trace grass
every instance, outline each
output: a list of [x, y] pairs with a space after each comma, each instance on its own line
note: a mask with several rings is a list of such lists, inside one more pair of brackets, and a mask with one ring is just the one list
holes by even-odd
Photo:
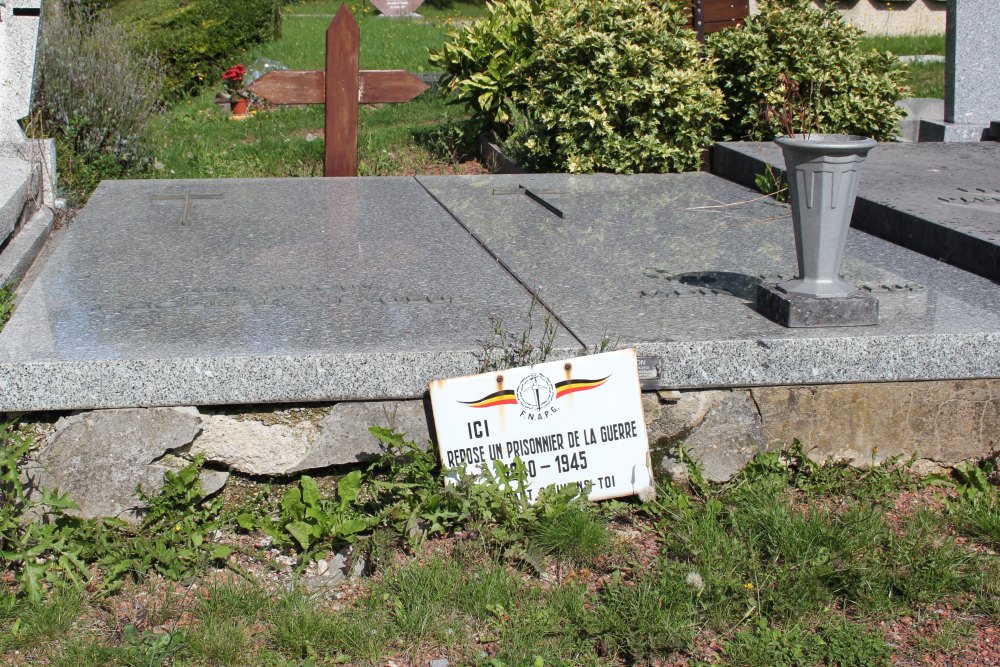
[[13, 314], [15, 306], [15, 284], [10, 284], [5, 286], [0, 287], [0, 330], [2, 330]]
[[910, 63], [907, 67], [907, 84], [911, 89], [911, 97], [940, 98], [944, 98], [944, 80], [945, 74], [944, 63]]
[[[275, 561], [320, 558], [339, 543], [329, 536], [319, 551], [269, 550], [258, 532], [236, 530], [232, 516], [246, 510], [275, 516], [288, 503], [286, 494], [256, 495], [253, 509], [237, 506], [214, 518], [185, 501], [158, 505], [183, 540], [185, 512], [222, 529], [215, 541], [230, 548], [227, 565], [192, 570], [181, 584], [139, 571], [119, 591], [102, 587], [108, 563], [95, 561], [85, 587], [51, 579], [47, 594], [34, 601], [20, 593], [8, 575], [0, 591], [0, 648], [15, 664], [204, 665], [351, 665], [422, 664], [445, 656], [454, 664], [483, 666], [669, 664], [878, 666], [935, 655], [956, 658], [983, 645], [999, 624], [1000, 560], [992, 548], [995, 523], [981, 523], [995, 508], [1000, 491], [989, 481], [993, 463], [965, 471], [958, 490], [938, 490], [893, 461], [867, 470], [811, 463], [795, 448], [784, 455], [762, 454], [732, 483], [705, 485], [695, 470], [689, 487], [661, 486], [656, 500], [646, 504], [613, 501], [591, 506], [557, 497], [513, 516], [495, 486], [481, 485], [456, 494], [443, 489], [431, 455], [417, 450], [393, 451], [360, 479], [356, 509], [385, 519], [384, 528], [355, 540], [355, 549], [378, 563], [373, 576], [314, 591], [296, 567]], [[454, 521], [424, 541], [409, 540], [413, 516], [428, 516], [421, 507]], [[330, 499], [345, 493], [344, 479], [322, 485]]]
[[[315, 176], [322, 174], [323, 140], [323, 112], [321, 106], [287, 107], [256, 115], [243, 122], [232, 122], [212, 101], [214, 89], [196, 98], [180, 103], [154, 121], [156, 168], [152, 175], [161, 178], [228, 178]], [[359, 174], [364, 175], [398, 175], [420, 173], [454, 173], [471, 152], [458, 127], [465, 116], [461, 109], [447, 106], [441, 97], [430, 91], [411, 103], [361, 107], [359, 114]], [[421, 8], [425, 21], [387, 19], [365, 14], [358, 18], [362, 36], [361, 66], [370, 69], [403, 69], [415, 72], [428, 72], [427, 52], [442, 45], [446, 33], [457, 21], [468, 20], [484, 12], [482, 3], [448, 3], [435, 7], [425, 3]], [[322, 69], [324, 33], [338, 2], [309, 2], [288, 7], [281, 39], [233, 57], [233, 62], [249, 63], [259, 57], [274, 59], [293, 69]], [[943, 97], [944, 71], [941, 63], [910, 64], [908, 80], [914, 97]], [[901, 53], [943, 53], [943, 36], [924, 37], [865, 37], [865, 45]]]
[[[177, 104], [154, 121], [155, 178], [195, 178], [317, 176], [322, 174], [324, 109], [318, 106], [280, 108], [255, 115], [242, 122], [233, 122], [213, 102], [214, 93], [221, 88], [221, 83], [200, 96]], [[359, 175], [393, 175], [452, 171], [466, 157], [456, 125], [464, 117], [431, 89], [410, 103], [360, 107], [359, 114]], [[440, 47], [452, 22], [483, 12], [480, 4], [456, 3], [444, 8], [420, 7], [428, 20], [394, 20], [368, 15], [360, 16], [362, 69], [402, 69], [413, 72], [428, 72], [428, 49]], [[261, 57], [275, 60], [292, 69], [323, 69], [325, 31], [339, 2], [316, 2], [290, 6], [281, 39], [234, 56], [232, 61], [248, 64]]]
[[886, 51], [890, 51], [896, 55], [945, 55], [945, 35], [939, 34], [937, 35], [913, 35], [891, 36], [866, 36], [861, 39], [862, 45], [866, 48], [872, 48]]
[[[945, 55], [945, 35], [871, 36], [866, 36], [861, 39], [862, 46], [867, 49], [876, 49], [891, 52], [896, 55]], [[944, 98], [944, 81], [945, 71], [943, 61], [935, 63], [911, 63], [907, 65], [906, 83], [911, 89], [910, 97]]]

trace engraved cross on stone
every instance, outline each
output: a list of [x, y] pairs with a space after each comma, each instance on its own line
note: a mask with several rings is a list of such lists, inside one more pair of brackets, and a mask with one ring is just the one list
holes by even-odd
[[544, 199], [541, 195], [563, 194], [561, 192], [555, 191], [534, 191], [522, 185], [518, 185], [516, 190], [505, 190], [493, 189], [493, 195], [517, 195], [521, 194], [525, 195], [530, 199], [555, 215], [560, 218], [564, 218], [564, 214], [562, 210]]
[[168, 195], [153, 195], [152, 201], [184, 201], [180, 223], [183, 226], [188, 226], [191, 221], [192, 200], [196, 199], [203, 200], [213, 199], [218, 200], [223, 199], [223, 193], [203, 193], [199, 194], [185, 193], [186, 194]]

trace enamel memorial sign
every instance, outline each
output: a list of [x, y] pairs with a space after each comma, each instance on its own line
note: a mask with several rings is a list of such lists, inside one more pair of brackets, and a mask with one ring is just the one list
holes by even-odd
[[528, 477], [527, 497], [532, 501], [543, 487], [575, 485], [582, 489], [591, 483], [590, 500], [642, 494], [652, 487], [647, 434], [643, 416], [635, 350], [629, 349], [430, 383], [430, 392], [442, 466], [457, 470], [448, 481], [457, 482], [458, 470], [477, 475], [483, 468], [492, 469], [494, 460], [511, 466], [518, 457], [524, 463]]

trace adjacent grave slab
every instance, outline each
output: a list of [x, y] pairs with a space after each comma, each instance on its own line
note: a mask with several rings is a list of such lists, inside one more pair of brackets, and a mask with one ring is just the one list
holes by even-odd
[[31, 206], [31, 200], [40, 190], [40, 175], [37, 166], [29, 162], [18, 159], [0, 157], [0, 245], [13, 233], [15, 228], [21, 220], [26, 206]]
[[[857, 228], [996, 281], [1000, 279], [1000, 170], [1000, 144], [987, 142], [971, 144], [881, 144], [872, 150], [864, 165], [852, 225]], [[718, 143], [713, 154], [713, 172], [751, 187], [755, 175], [763, 170], [765, 163], [784, 168], [780, 149], [771, 142], [745, 143]]]
[[702, 172], [676, 175], [594, 176], [540, 175], [465, 177], [417, 177], [522, 283], [537, 290], [540, 299], [575, 336], [593, 348], [605, 337], [661, 359], [660, 386], [695, 387], [906, 380], [954, 377], [996, 377], [1000, 370], [1000, 290], [992, 283], [957, 270], [941, 271], [934, 261], [854, 230], [848, 238], [844, 266], [845, 278], [879, 297], [881, 316], [878, 326], [800, 330], [785, 328], [766, 319], [752, 308], [756, 284], [762, 279], [794, 276], [796, 264], [789, 209], [749, 190]]
[[[464, 374], [477, 369], [481, 342], [491, 330], [491, 314], [516, 331], [524, 327], [533, 299], [410, 178], [184, 181], [123, 181], [102, 183], [54, 252], [0, 336], [0, 411], [166, 405], [189, 405], [408, 397], [424, 393], [428, 378]], [[560, 330], [555, 347], [580, 351], [579, 343]]]
[[16, 122], [29, 114], [33, 84], [37, 46], [42, 4], [41, 0], [4, 0], [0, 5], [0, 53], [4, 54], [0, 62], [0, 142], [24, 140], [24, 134]]
[[430, 380], [477, 372], [484, 340], [492, 330], [491, 314], [514, 334], [524, 330], [535, 290], [535, 332], [547, 311], [557, 326], [556, 355], [567, 356], [600, 346], [603, 339], [636, 348], [655, 372], [646, 387], [695, 388], [1000, 377], [1000, 289], [993, 283], [852, 229], [847, 243], [844, 276], [880, 299], [878, 326], [799, 330], [785, 328], [757, 314], [752, 302], [759, 281], [793, 276], [796, 264], [789, 209], [736, 184], [702, 173], [674, 175], [514, 176], [202, 181], [128, 181], [103, 183], [46, 263], [0, 338], [0, 411], [168, 405], [197, 405], [416, 398], [423, 395]]
[[921, 120], [920, 134], [921, 140], [952, 142], [978, 141], [989, 138], [988, 128], [991, 121], [1000, 119], [1000, 88], [996, 74], [1000, 66], [1000, 51], [996, 47], [996, 38], [1000, 24], [995, 0], [949, 0], [946, 25], [946, 57], [944, 121]]

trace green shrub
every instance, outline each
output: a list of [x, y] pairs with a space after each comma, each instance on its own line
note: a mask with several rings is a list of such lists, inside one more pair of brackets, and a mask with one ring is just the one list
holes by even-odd
[[465, 104], [485, 129], [498, 129], [510, 123], [512, 97], [523, 94], [527, 87], [527, 79], [533, 60], [535, 40], [534, 17], [541, 9], [539, 0], [509, 0], [504, 3], [490, 3], [486, 16], [456, 32], [449, 33], [448, 39], [439, 52], [432, 52], [429, 57], [432, 64], [445, 70], [445, 76], [441, 82], [452, 95], [454, 102]]
[[760, 14], [748, 18], [743, 28], [727, 30], [710, 35], [707, 41], [710, 54], [717, 59], [718, 83], [725, 96], [727, 122], [724, 129], [725, 138], [765, 140], [786, 132], [780, 118], [768, 113], [768, 109], [780, 110], [786, 98], [786, 91], [780, 80], [783, 74], [799, 85], [803, 99], [811, 109], [805, 127], [796, 119], [794, 131], [815, 131], [866, 135], [879, 140], [892, 139], [903, 111], [894, 106], [907, 92], [903, 84], [904, 73], [898, 60], [891, 53], [864, 49], [860, 42], [861, 31], [851, 26], [830, 6], [823, 10], [812, 9], [808, 0], [761, 0]]
[[121, 7], [117, 15], [118, 19], [149, 42], [166, 65], [166, 91], [168, 99], [174, 99], [197, 90], [204, 82], [217, 83], [222, 71], [239, 52], [248, 46], [269, 41], [279, 36], [281, 23], [280, 0], [162, 0], [147, 0]]
[[492, 131], [522, 164], [531, 169], [579, 172], [603, 171], [626, 173], [650, 171], [678, 171], [696, 168], [720, 120], [721, 96], [714, 84], [713, 64], [701, 55], [693, 32], [686, 29], [683, 5], [675, 1], [652, 3], [648, 0], [513, 0], [490, 6], [487, 18], [451, 36], [440, 53], [432, 54], [432, 61], [447, 72], [445, 83], [457, 101], [465, 103], [485, 129]]
[[53, 2], [47, 3], [41, 37], [34, 106], [40, 127], [31, 128], [32, 133], [56, 138], [59, 174], [72, 204], [86, 197], [102, 178], [121, 177], [144, 171], [153, 161], [145, 141], [149, 121], [158, 110], [163, 76], [159, 61], [147, 51], [137, 46], [123, 27], [116, 25], [103, 13], [94, 13], [78, 3]]

